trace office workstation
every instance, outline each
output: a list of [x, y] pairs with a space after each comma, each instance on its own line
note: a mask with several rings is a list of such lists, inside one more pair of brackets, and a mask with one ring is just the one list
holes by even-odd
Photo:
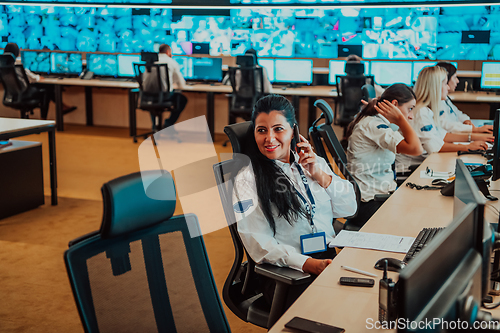
[[[168, 44], [186, 82], [181, 90], [189, 101], [177, 122], [205, 115], [216, 153], [231, 155], [233, 148], [221, 146], [226, 139], [224, 128], [228, 123], [232, 86], [222, 83], [230, 68], [237, 66], [236, 59], [251, 48], [257, 49], [257, 64], [265, 69], [274, 93], [292, 100], [301, 134], [306, 136], [311, 125], [321, 113], [313, 103], [322, 98], [335, 109], [340, 100], [335, 77], [345, 75], [346, 57], [353, 53], [363, 58], [364, 76], [374, 76], [375, 83], [383, 88], [399, 82], [413, 87], [422, 68], [435, 65], [439, 61], [449, 61], [458, 67], [459, 87], [449, 98], [472, 118], [492, 118], [500, 103], [500, 83], [496, 79], [500, 74], [499, 36], [500, 8], [496, 4], [471, 5], [462, 0], [453, 5], [419, 8], [398, 3], [397, 7], [365, 8], [357, 1], [336, 9], [337, 2], [294, 2], [299, 8], [287, 8], [283, 1], [270, 8], [252, 8], [253, 1], [218, 1], [209, 8], [177, 8], [174, 0], [171, 7], [163, 3], [151, 8], [138, 4], [120, 7], [56, 6], [15, 4], [1, 6], [0, 15], [4, 33], [0, 48], [13, 41], [22, 49], [20, 57], [25, 68], [43, 77], [36, 86], [54, 86], [55, 99], [47, 118], [56, 121], [44, 124], [51, 137], [47, 138], [29, 132], [19, 132], [29, 141], [37, 141], [50, 148], [50, 165], [44, 157], [45, 192], [55, 206], [46, 205], [0, 221], [1, 240], [6, 270], [15, 272], [2, 274], [3, 289], [8, 296], [0, 312], [6, 320], [0, 326], [2, 332], [30, 331], [38, 323], [48, 331], [81, 331], [82, 326], [63, 263], [62, 254], [71, 240], [99, 228], [102, 215], [101, 185], [113, 179], [140, 170], [137, 155], [139, 144], [134, 145], [129, 137], [151, 129], [151, 115], [138, 109], [138, 89], [132, 64], [141, 62], [141, 51], [158, 53], [160, 44]], [[379, 308], [379, 280], [383, 273], [372, 266], [382, 257], [404, 258], [404, 254], [345, 247], [270, 330], [274, 332], [295, 332], [283, 326], [296, 316], [343, 328], [348, 332], [365, 332], [367, 318], [377, 319]], [[381, 207], [363, 228], [362, 232], [415, 237], [423, 227], [448, 227], [453, 218], [453, 197], [445, 197], [438, 191], [417, 190], [404, 185], [409, 182], [424, 186], [431, 184], [431, 179], [419, 177], [426, 167], [439, 171], [454, 172], [457, 153], [437, 153], [431, 155]], [[222, 289], [232, 263], [232, 241], [227, 228], [203, 236], [223, 310], [232, 331], [263, 332], [267, 329], [243, 321], [224, 304]], [[373, 289], [338, 285], [340, 276], [366, 277], [343, 270], [340, 266], [350, 266], [376, 275]], [[19, 111], [0, 105], [0, 139], [11, 139], [13, 135], [3, 131], [3, 118], [19, 118]], [[498, 222], [498, 201], [487, 201], [484, 218], [488, 222]], [[30, 309], [27, 300], [31, 291], [48, 310]], [[26, 278], [27, 291], [16, 294], [26, 274], [39, 274], [40, 279]], [[466, 162], [485, 163], [485, 159], [477, 155], [460, 156]], [[76, 111], [64, 114], [64, 102], [78, 107]], [[500, 184], [491, 182], [490, 193], [496, 197]], [[174, 215], [187, 213], [178, 202]], [[15, 260], [33, 268], [33, 273], [17, 265]], [[55, 164], [55, 141], [57, 137], [57, 182]], [[399, 274], [390, 271], [389, 277], [397, 282]], [[179, 139], [188, 142], [192, 139], [180, 133]], [[230, 7], [217, 8], [219, 2], [227, 2]], [[332, 125], [340, 139], [342, 128]], [[32, 120], [41, 118], [36, 108]], [[500, 314], [493, 310], [496, 319]]]

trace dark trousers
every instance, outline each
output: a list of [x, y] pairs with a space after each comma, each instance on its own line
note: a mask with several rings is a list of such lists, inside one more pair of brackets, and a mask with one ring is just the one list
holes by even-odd
[[172, 92], [172, 96], [174, 103], [174, 109], [171, 113], [170, 117], [164, 121], [164, 128], [173, 125], [178, 119], [181, 113], [184, 109], [188, 101], [186, 97], [181, 93], [177, 92]]
[[[270, 306], [272, 303], [272, 301], [276, 284], [275, 280], [260, 276], [260, 283], [261, 289], [265, 299]], [[289, 289], [286, 302], [285, 303], [285, 309], [288, 309], [293, 303], [311, 283], [304, 283], [306, 284], [299, 285], [289, 286]], [[335, 248], [328, 248], [327, 251], [311, 254], [310, 256], [316, 259], [332, 259], [336, 256], [336, 252]]]
[[347, 220], [344, 226], [344, 229], [353, 230], [359, 230], [371, 217], [380, 207], [384, 202], [382, 201], [376, 201], [372, 200], [367, 202], [360, 202], [357, 216], [353, 218]]

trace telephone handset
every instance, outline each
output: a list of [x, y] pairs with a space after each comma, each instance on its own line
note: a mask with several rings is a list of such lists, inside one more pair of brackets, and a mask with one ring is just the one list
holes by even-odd
[[80, 79], [87, 80], [89, 80], [93, 78], [94, 74], [94, 72], [86, 70], [84, 71], [80, 74]]
[[292, 147], [298, 152], [296, 153], [300, 153], [301, 149], [300, 147], [296, 146], [296, 143], [302, 142], [301, 141], [298, 126], [296, 123], [293, 127], [295, 142], [295, 147]]

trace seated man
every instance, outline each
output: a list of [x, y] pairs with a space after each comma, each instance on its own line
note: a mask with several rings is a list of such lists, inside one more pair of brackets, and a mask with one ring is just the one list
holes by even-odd
[[[41, 93], [40, 89], [41, 87], [45, 91], [45, 95], [42, 99], [41, 112], [41, 118], [46, 119], [47, 117], [50, 100], [55, 101], [55, 97], [54, 86], [46, 84], [42, 87], [34, 85], [29, 87], [29, 90], [24, 93], [26, 97], [39, 95]], [[11, 53], [17, 60], [20, 54], [20, 49], [16, 43], [8, 43], [4, 49], [4, 53]], [[42, 76], [35, 74], [28, 69], [25, 69], [26, 75], [30, 83], [34, 83], [43, 81], [44, 79]], [[70, 106], [64, 103], [63, 104], [63, 113], [68, 113], [72, 111], [76, 110], [77, 106]], [[18, 75], [22, 75], [20, 72]]]
[[[166, 44], [162, 44], [159, 49], [158, 62], [156, 63], [166, 63], [168, 67], [168, 79], [166, 74], [167, 73], [161, 72], [160, 74], [162, 82], [162, 90], [165, 90], [167, 85], [165, 80], [169, 79], [170, 85], [170, 90], [172, 93], [172, 98], [174, 105], [174, 109], [171, 113], [170, 117], [164, 121], [164, 128], [172, 125], [176, 122], [187, 103], [187, 98], [182, 93], [174, 91], [174, 89], [182, 89], [186, 83], [180, 71], [180, 66], [176, 61], [172, 59], [172, 52], [170, 46]], [[149, 80], [145, 75], [143, 84], [148, 91], [150, 86], [153, 90], [156, 88], [151, 85], [157, 85], [155, 80]]]

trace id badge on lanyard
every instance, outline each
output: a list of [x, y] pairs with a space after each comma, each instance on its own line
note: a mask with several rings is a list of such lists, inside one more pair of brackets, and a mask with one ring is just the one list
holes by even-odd
[[326, 241], [326, 236], [325, 232], [317, 232], [317, 228], [314, 224], [313, 219], [315, 211], [315, 201], [308, 184], [307, 178], [305, 176], [299, 164], [296, 162], [296, 166], [301, 176], [307, 194], [309, 198], [310, 203], [306, 200], [302, 194], [296, 189], [296, 193], [303, 202], [306, 208], [311, 227], [311, 233], [309, 234], [300, 235], [301, 253], [305, 255], [319, 252], [323, 252], [327, 250]]

